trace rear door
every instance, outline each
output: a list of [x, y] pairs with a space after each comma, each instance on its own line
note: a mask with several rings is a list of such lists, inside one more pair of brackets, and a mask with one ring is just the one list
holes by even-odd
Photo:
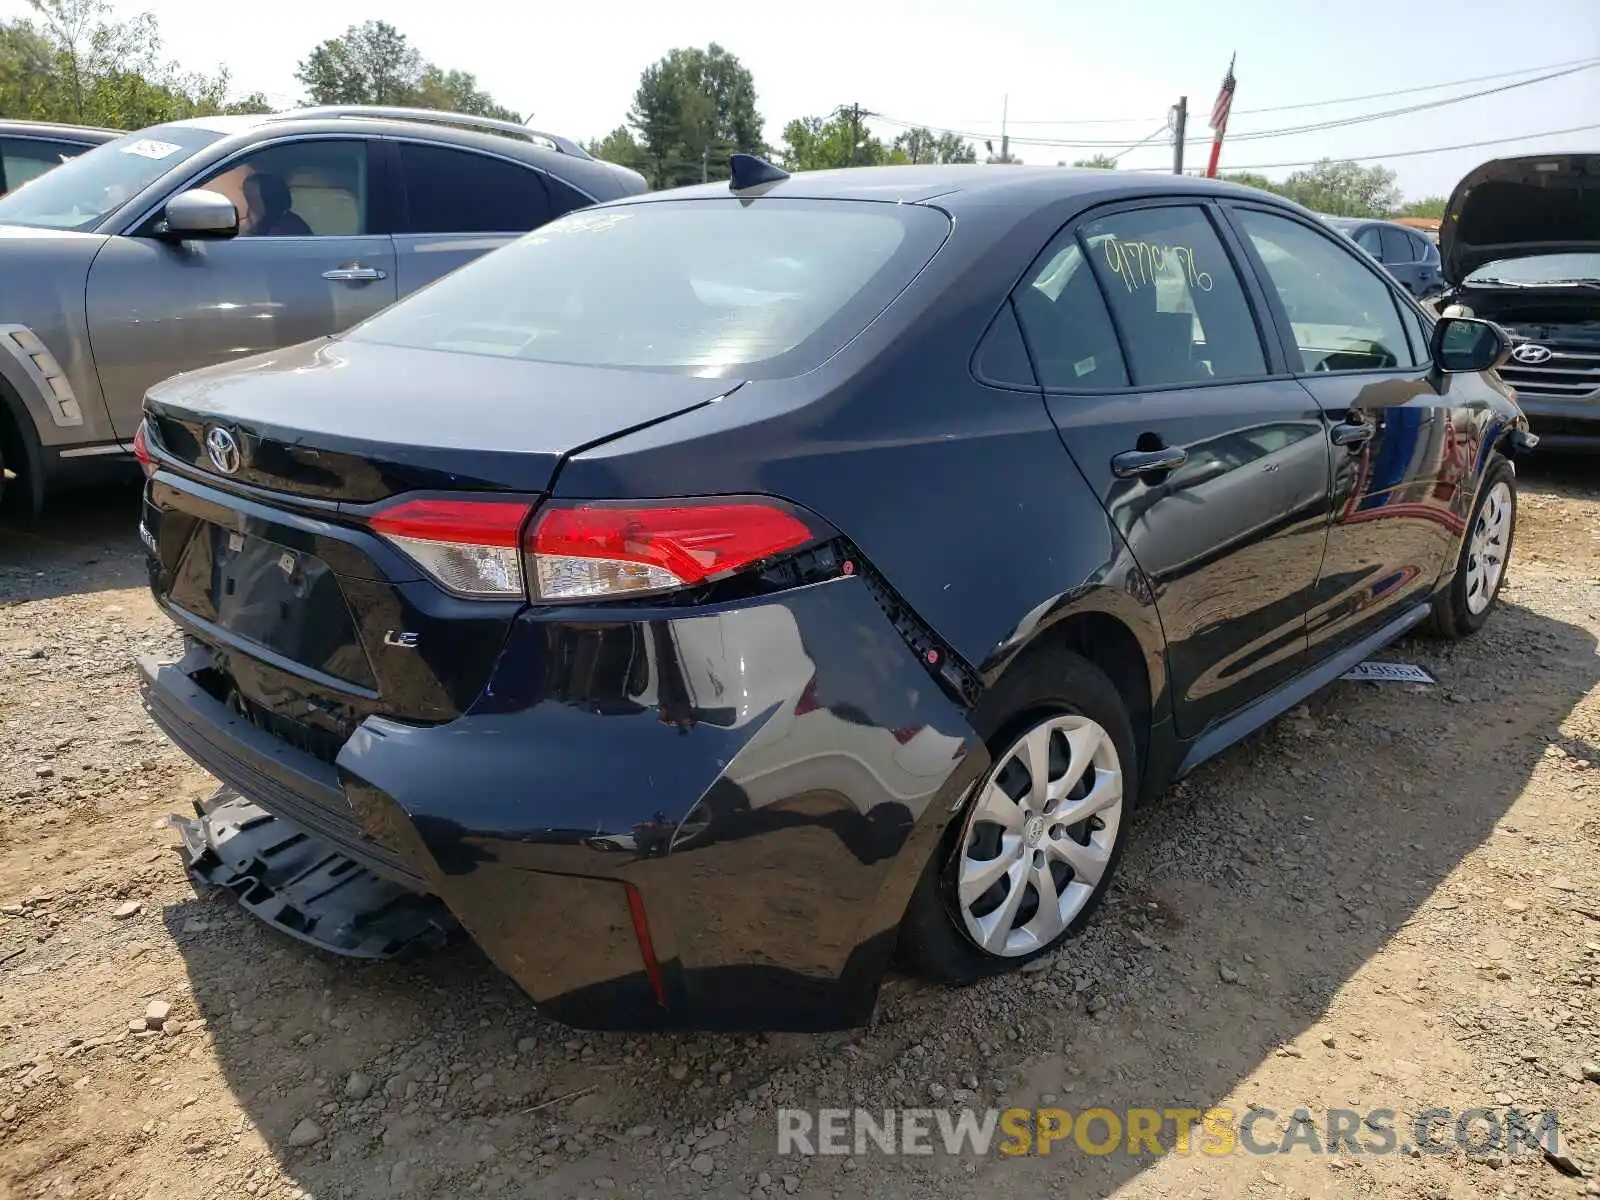
[[1298, 380], [1327, 413], [1326, 440], [1333, 456], [1333, 518], [1308, 629], [1313, 660], [1368, 635], [1426, 599], [1457, 545], [1462, 529], [1460, 506], [1474, 454], [1462, 441], [1477, 424], [1468, 409], [1488, 404], [1469, 384], [1444, 381], [1445, 395], [1433, 385], [1423, 320], [1388, 279], [1340, 239], [1289, 213], [1233, 203], [1227, 208], [1262, 277], [1270, 283], [1269, 300]]
[[1014, 295], [1014, 304], [1054, 422], [1085, 479], [1099, 495], [1151, 584], [1166, 639], [1179, 731], [1190, 737], [1290, 678], [1304, 665], [1306, 616], [1322, 561], [1328, 508], [1329, 461], [1320, 408], [1286, 373], [1275, 339], [1263, 336], [1264, 305], [1252, 278], [1236, 269], [1237, 250], [1212, 207], [1186, 200], [1105, 208], [1057, 235]]
[[508, 243], [575, 206], [573, 192], [526, 163], [470, 149], [415, 140], [389, 139], [384, 143], [394, 158], [396, 178], [400, 181], [400, 214], [395, 233], [399, 294], [408, 294], [484, 253]]
[[[138, 423], [143, 394], [153, 384], [176, 373], [340, 332], [392, 302], [396, 295], [394, 254], [382, 202], [383, 188], [366, 139], [341, 137], [283, 139], [244, 151], [181, 187], [205, 187], [230, 197], [241, 215], [241, 233], [233, 239], [171, 242], [152, 236], [159, 211], [130, 235], [111, 238], [95, 260], [88, 279], [87, 306], [92, 345], [105, 396], [119, 438], [130, 438]], [[264, 192], [288, 199], [290, 208], [280, 212]]]

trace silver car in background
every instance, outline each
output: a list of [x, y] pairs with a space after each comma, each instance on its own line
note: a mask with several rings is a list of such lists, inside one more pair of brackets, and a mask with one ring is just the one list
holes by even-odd
[[156, 126], [108, 141], [0, 199], [0, 500], [9, 509], [37, 513], [55, 486], [92, 480], [130, 459], [145, 390], [168, 376], [342, 331], [460, 265], [574, 208], [647, 190], [640, 174], [593, 158], [570, 140], [507, 122], [419, 110], [343, 106], [255, 116], [212, 117]]

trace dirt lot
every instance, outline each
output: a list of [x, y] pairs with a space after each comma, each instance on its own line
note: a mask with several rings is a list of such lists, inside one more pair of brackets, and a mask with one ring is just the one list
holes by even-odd
[[[35, 534], [0, 533], [0, 1197], [716, 1196], [1401, 1197], [1600, 1195], [1600, 687], [1600, 465], [1573, 462], [1525, 472], [1521, 524], [1504, 606], [1479, 638], [1455, 648], [1410, 641], [1385, 657], [1426, 665], [1439, 687], [1341, 683], [1200, 771], [1139, 822], [1120, 883], [1093, 929], [1044, 970], [954, 992], [894, 980], [870, 1033], [752, 1038], [583, 1036], [548, 1022], [468, 946], [403, 965], [333, 961], [264, 929], [229, 902], [196, 898], [158, 821], [214, 785], [157, 734], [138, 706], [130, 657], [174, 642], [144, 590], [132, 492], [61, 509]], [[777, 1106], [1040, 1106], [1266, 1107], [1256, 1141], [1274, 1143], [1293, 1109], [1395, 1109], [1401, 1131], [1425, 1108], [1557, 1109], [1565, 1159], [1499, 1154], [1089, 1155], [1068, 1144], [1046, 1157], [777, 1157]], [[157, 1000], [171, 1007], [161, 1032], [133, 1032]]]

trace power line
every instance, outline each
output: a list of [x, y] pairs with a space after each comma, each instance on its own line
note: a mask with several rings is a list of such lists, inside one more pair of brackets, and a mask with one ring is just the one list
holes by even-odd
[[[1600, 66], [1600, 59], [1593, 59], [1576, 66], [1508, 84], [1398, 108], [1303, 125], [1230, 133], [1230, 142], [1259, 140], [1341, 128], [1443, 107], [1540, 83]], [[1021, 144], [1045, 147], [1099, 149], [1121, 145], [1121, 140], [1081, 140], [1015, 136], [1011, 140]], [[981, 140], [989, 135], [979, 132], [941, 127], [929, 127], [932, 131]], [[895, 126], [914, 128], [916, 124], [875, 112], [868, 115]], [[1192, 144], [1201, 145], [1210, 139], [1202, 137], [1189, 139]]]
[[[1340, 156], [1336, 161], [1360, 162], [1420, 156], [1563, 135], [1600, 129], [1600, 122], [1566, 128], [1535, 132], [1453, 145], [1366, 155]], [[1326, 155], [1322, 159], [1283, 162], [1231, 165], [1226, 169], [1230, 172], [1255, 171], [1313, 166], [1332, 157]], [[1161, 167], [1131, 168], [1135, 171], [1152, 172], [1167, 170]]]
[[[1292, 111], [1401, 96], [1547, 71], [1556, 71], [1563, 68], [1595, 65], [1600, 59], [1591, 57], [1550, 63], [1507, 71], [1372, 93], [1249, 109], [1234, 109], [1234, 115], [1252, 115]], [[1152, 115], [1110, 118], [1034, 119], [1011, 119], [1010, 124], [1029, 126], [1079, 126], [1133, 124], [1146, 124], [1157, 119]], [[983, 122], [967, 120], [957, 124], [979, 124]]]

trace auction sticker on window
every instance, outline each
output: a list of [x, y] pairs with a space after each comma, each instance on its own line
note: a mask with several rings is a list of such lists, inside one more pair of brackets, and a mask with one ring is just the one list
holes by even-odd
[[141, 139], [119, 148], [124, 153], [155, 160], [164, 159], [179, 151], [182, 147], [177, 144], [154, 139]]

